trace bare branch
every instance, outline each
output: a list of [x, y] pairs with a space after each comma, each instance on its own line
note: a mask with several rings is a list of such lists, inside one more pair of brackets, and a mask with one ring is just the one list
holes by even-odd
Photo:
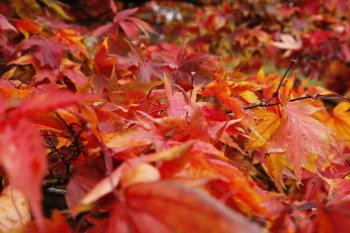
[[[267, 107], [276, 106], [281, 104], [282, 103], [278, 101], [278, 102], [273, 103], [271, 104], [267, 104], [264, 102], [257, 104], [245, 107], [244, 108], [245, 110], [252, 109], [259, 107]], [[292, 99], [290, 99], [289, 102], [293, 102], [306, 99], [313, 99], [313, 97], [309, 95], [305, 96], [299, 97]]]

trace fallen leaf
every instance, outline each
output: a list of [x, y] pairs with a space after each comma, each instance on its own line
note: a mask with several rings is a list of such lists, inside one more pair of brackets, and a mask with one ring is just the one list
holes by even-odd
[[0, 162], [9, 177], [13, 187], [22, 192], [28, 199], [34, 216], [36, 220], [41, 227], [43, 226], [43, 216], [41, 210], [41, 202], [42, 198], [41, 189], [41, 181], [45, 173], [47, 166], [46, 155], [42, 137], [34, 125], [27, 120], [21, 119], [15, 122], [5, 124], [1, 127], [0, 134]]
[[[218, 233], [257, 233], [262, 231], [255, 224], [246, 220], [239, 214], [229, 209], [207, 194], [201, 191], [182, 185], [171, 182], [155, 182], [133, 185], [126, 189], [124, 193], [124, 201], [126, 209], [141, 213], [146, 214], [164, 224], [171, 232], [188, 233], [193, 232]], [[137, 220], [134, 224], [138, 225]]]
[[86, 165], [81, 167], [78, 171], [70, 180], [66, 188], [67, 192], [65, 196], [65, 197], [67, 204], [73, 215], [76, 215], [76, 209], [80, 203], [81, 198], [89, 192], [100, 180], [103, 176], [99, 173], [95, 167], [87, 164]]
[[285, 168], [288, 167], [288, 161], [285, 155], [281, 154], [271, 154], [269, 155], [268, 155], [265, 161], [266, 169], [267, 167], [267, 172], [271, 178], [274, 182], [279, 192], [283, 192], [285, 190], [285, 186], [282, 179], [282, 173]]
[[318, 155], [318, 161], [322, 161], [327, 162], [333, 158], [335, 162], [338, 154], [335, 136], [332, 130], [313, 117], [312, 114], [316, 112], [319, 109], [305, 103], [301, 104], [297, 102], [289, 102], [284, 108], [284, 112], [285, 116], [282, 120], [281, 125], [273, 135], [267, 146], [267, 153], [286, 153], [289, 162], [296, 176], [297, 183], [301, 181], [301, 170], [309, 160], [311, 161], [310, 156], [314, 154]]
[[281, 34], [280, 39], [282, 40], [279, 42], [277, 41], [271, 42], [271, 44], [278, 48], [284, 49], [297, 50], [301, 49], [302, 47], [302, 41], [300, 40], [295, 39], [294, 37], [288, 34]]
[[[147, 162], [168, 161], [180, 157], [185, 154], [190, 150], [193, 145], [193, 142], [188, 142], [188, 143], [176, 146], [153, 154], [138, 158], [128, 160], [121, 165], [110, 174], [110, 175], [99, 182], [81, 199], [81, 204], [85, 205], [90, 204], [105, 195], [113, 191], [118, 185], [123, 175], [134, 167], [141, 163]], [[156, 172], [152, 171], [152, 178], [156, 178]]]
[[158, 181], [160, 178], [160, 174], [158, 170], [153, 166], [147, 163], [142, 163], [136, 165], [124, 174], [121, 179], [121, 184], [124, 188], [134, 184], [148, 182]]
[[12, 117], [25, 116], [31, 116], [40, 113], [48, 112], [56, 109], [66, 107], [75, 103], [81, 100], [85, 100], [85, 97], [73, 93], [68, 91], [53, 91], [47, 92], [37, 93], [33, 95], [25, 100], [11, 113]]
[[275, 113], [270, 111], [262, 110], [256, 110], [255, 113], [258, 119], [257, 125], [255, 126], [251, 126], [250, 129], [251, 131], [249, 135], [250, 139], [248, 141], [245, 146], [245, 148], [249, 150], [258, 148], [266, 144], [270, 139], [275, 132], [279, 127], [281, 121], [279, 116]]
[[10, 186], [6, 186], [0, 195], [0, 232], [5, 233], [9, 233], [24, 225], [30, 221], [31, 217], [29, 206], [29, 204], [23, 194]]
[[318, 119], [326, 124], [330, 127], [337, 132], [337, 134], [349, 147], [350, 145], [350, 111], [349, 113], [350, 107], [350, 103], [348, 102], [341, 102], [334, 108], [331, 114], [327, 112], [322, 112], [317, 115]]
[[326, 206], [322, 206], [317, 209], [316, 216], [313, 222], [305, 227], [308, 231], [303, 232], [318, 233], [342, 233], [347, 232], [350, 227], [350, 223], [348, 220], [350, 205], [350, 200], [346, 200], [335, 204]]
[[17, 29], [8, 21], [6, 17], [1, 14], [0, 15], [0, 29], [3, 31], [10, 31], [17, 32]]

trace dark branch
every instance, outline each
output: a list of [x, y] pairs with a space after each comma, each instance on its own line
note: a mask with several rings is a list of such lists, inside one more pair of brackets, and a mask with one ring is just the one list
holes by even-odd
[[[252, 109], [259, 107], [267, 107], [276, 106], [281, 104], [282, 103], [278, 101], [278, 102], [270, 104], [264, 103], [266, 102], [261, 102], [261, 103], [245, 107], [244, 108], [245, 110]], [[290, 99], [289, 102], [293, 102], [306, 99], [313, 99], [313, 97], [308, 95], [306, 96], [299, 97], [292, 99]]]
[[280, 89], [289, 71], [293, 65], [294, 64], [296, 63], [296, 59], [291, 59], [291, 60], [287, 68], [287, 69], [279, 83], [278, 87], [277, 88], [277, 89], [274, 94], [276, 98], [278, 96], [279, 92]]
[[290, 62], [287, 68], [287, 69], [284, 74], [280, 81], [276, 90], [270, 98], [264, 101], [261, 102], [268, 103], [274, 98], [277, 98], [281, 87], [282, 87], [282, 85], [288, 73], [292, 66], [296, 63], [296, 59], [292, 58]]
[[[282, 86], [284, 81], [287, 76], [288, 73], [292, 67], [296, 62], [296, 59], [292, 58], [290, 62], [287, 68], [287, 69], [279, 82], [278, 86], [276, 90], [272, 95], [271, 97], [266, 100], [262, 100], [259, 104], [255, 104], [250, 106], [244, 107], [245, 110], [251, 109], [259, 107], [266, 107], [275, 106], [281, 104], [279, 99], [278, 97], [280, 89]], [[276, 99], [277, 100], [275, 103], [269, 104], [269, 103], [272, 99]], [[289, 100], [291, 101], [296, 101], [300, 99], [298, 98], [294, 99]], [[307, 99], [305, 98], [307, 97], [301, 97], [301, 99]], [[312, 96], [308, 97], [307, 98], [311, 98], [311, 97]]]

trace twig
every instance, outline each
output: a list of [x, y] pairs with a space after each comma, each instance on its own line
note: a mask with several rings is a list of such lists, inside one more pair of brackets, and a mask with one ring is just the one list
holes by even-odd
[[276, 90], [270, 98], [266, 100], [265, 100], [261, 102], [268, 103], [274, 98], [277, 98], [281, 87], [282, 87], [282, 85], [288, 73], [292, 66], [296, 63], [296, 59], [292, 58], [290, 62], [287, 68], [287, 69], [284, 74], [280, 81]]
[[73, 133], [72, 129], [68, 124], [58, 112], [55, 112], [55, 114], [60, 120], [69, 131], [71, 135], [74, 135], [74, 131]]
[[296, 59], [292, 58], [294, 59], [291, 59], [291, 60], [287, 68], [287, 69], [279, 83], [278, 87], [277, 88], [277, 89], [274, 94], [276, 98], [278, 96], [279, 92], [280, 89], [289, 71], [293, 65], [294, 64], [296, 63]]
[[45, 191], [49, 193], [61, 195], [65, 195], [67, 191], [64, 189], [57, 188], [53, 187], [50, 187], [45, 190]]
[[[264, 102], [257, 104], [245, 107], [243, 108], [246, 110], [255, 108], [260, 107], [268, 107], [280, 105], [282, 103], [280, 101], [270, 104], [263, 103], [265, 104], [262, 103]], [[312, 99], [313, 97], [308, 95], [306, 96], [299, 97], [292, 99], [290, 99], [289, 102], [293, 102], [306, 99]]]
[[[268, 100], [263, 100], [258, 104], [256, 104], [244, 107], [245, 110], [251, 109], [259, 107], [266, 107], [275, 106], [281, 104], [279, 98], [278, 99], [280, 89], [282, 86], [284, 81], [287, 76], [288, 73], [292, 67], [296, 62], [296, 59], [292, 58], [287, 68], [287, 69], [279, 82], [277, 88], [270, 98], [266, 99]], [[276, 102], [271, 104], [268, 103], [273, 99], [276, 99]], [[297, 98], [295, 99], [289, 101], [295, 101], [300, 100]], [[301, 99], [306, 99], [305, 97], [301, 97]], [[310, 98], [312, 97], [308, 97], [306, 98]]]
[[[81, 125], [73, 123], [72, 124], [68, 124], [61, 115], [57, 112], [55, 112], [56, 115], [61, 122], [62, 122], [69, 132], [72, 139], [72, 144], [69, 146], [75, 148], [75, 150], [71, 156], [71, 157], [68, 158], [61, 161], [66, 163], [66, 167], [67, 173], [68, 175], [70, 171], [69, 166], [69, 162], [81, 153], [83, 149], [79, 144], [79, 139], [81, 134], [86, 128], [86, 124]], [[77, 125], [81, 127], [81, 128], [78, 132], [74, 131], [73, 126], [73, 125]]]

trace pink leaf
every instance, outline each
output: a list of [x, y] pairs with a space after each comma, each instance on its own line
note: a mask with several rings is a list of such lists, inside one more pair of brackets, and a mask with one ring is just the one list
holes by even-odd
[[80, 169], [73, 177], [69, 182], [67, 186], [67, 192], [65, 198], [68, 206], [71, 211], [72, 209], [72, 214], [75, 215], [75, 209], [78, 205], [82, 197], [90, 191], [98, 182], [102, 177], [102, 176], [97, 170], [95, 167], [90, 165], [91, 166], [85, 166], [81, 168]]
[[17, 32], [17, 30], [6, 18], [6, 17], [0, 14], [0, 29], [3, 31], [10, 31]]
[[295, 173], [298, 182], [300, 181], [301, 175], [301, 167], [306, 164], [308, 159], [313, 153], [319, 155], [321, 160], [330, 160], [336, 151], [336, 142], [332, 130], [311, 116], [311, 115], [319, 109], [307, 104], [301, 104], [297, 102], [288, 103], [284, 108], [286, 115], [284, 121], [269, 143], [267, 151], [269, 153], [286, 153]]
[[2, 127], [0, 131], [0, 161], [10, 179], [10, 181], [14, 187], [23, 193], [29, 200], [35, 219], [40, 226], [43, 226], [43, 216], [41, 210], [41, 200], [42, 196], [41, 191], [41, 181], [47, 168], [46, 154], [41, 135], [32, 123], [24, 119], [21, 119], [15, 122], [7, 122]]
[[51, 92], [45, 92], [36, 94], [22, 102], [18, 108], [14, 110], [11, 114], [18, 116], [30, 116], [34, 114], [52, 111], [58, 108], [66, 107], [75, 103], [81, 100], [84, 100], [85, 98], [81, 96], [68, 91], [53, 91]]

